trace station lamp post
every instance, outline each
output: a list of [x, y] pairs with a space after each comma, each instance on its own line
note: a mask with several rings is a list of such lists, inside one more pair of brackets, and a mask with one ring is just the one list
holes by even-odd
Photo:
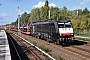
[[[1, 3], [0, 6], [2, 5]], [[1, 23], [1, 22], [0, 21], [0, 23]], [[1, 27], [0, 26], [0, 28], [1, 28]]]
[[20, 17], [19, 10], [19, 6], [18, 9], [18, 35], [21, 35], [20, 28]]

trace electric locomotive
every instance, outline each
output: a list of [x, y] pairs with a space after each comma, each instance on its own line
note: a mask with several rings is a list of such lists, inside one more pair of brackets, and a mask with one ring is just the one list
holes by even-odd
[[60, 21], [53, 20], [49, 20], [47, 21], [41, 22], [37, 22], [33, 24], [32, 25], [31, 34], [36, 37], [39, 38], [47, 40], [49, 42], [54, 42], [58, 44], [60, 44], [62, 42], [72, 42], [75, 38], [74, 37], [74, 33], [71, 21], [70, 20], [66, 21], [68, 20], [58, 20]]

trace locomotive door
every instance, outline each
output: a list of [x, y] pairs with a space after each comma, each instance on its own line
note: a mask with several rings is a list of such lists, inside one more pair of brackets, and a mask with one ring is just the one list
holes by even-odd
[[50, 26], [50, 32], [51, 40], [54, 41], [56, 37], [56, 32], [55, 34], [56, 31], [54, 23], [51, 23]]
[[33, 28], [33, 33], [35, 33], [35, 26], [33, 26], [33, 27], [32, 30]]

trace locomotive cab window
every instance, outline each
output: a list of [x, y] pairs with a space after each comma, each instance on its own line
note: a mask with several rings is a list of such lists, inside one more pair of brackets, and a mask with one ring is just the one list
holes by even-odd
[[72, 25], [70, 24], [65, 24], [65, 27], [68, 28], [72, 27]]
[[59, 23], [58, 26], [58, 28], [69, 28], [73, 26], [71, 24], [63, 23]]
[[58, 24], [58, 28], [64, 28], [64, 24]]

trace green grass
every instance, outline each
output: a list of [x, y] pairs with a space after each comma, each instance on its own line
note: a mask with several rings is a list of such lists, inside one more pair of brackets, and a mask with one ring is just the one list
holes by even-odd
[[[76, 34], [76, 36], [88, 37], [90, 37], [90, 31], [86, 32], [83, 32], [79, 34]], [[75, 37], [77, 38], [75, 39], [86, 42], [90, 42], [90, 39], [86, 38]]]
[[51, 55], [57, 60], [64, 60], [62, 57], [54, 55]]
[[84, 38], [82, 38], [76, 37], [77, 40], [86, 42], [90, 42], [90, 39]]
[[74, 35], [86, 37], [90, 37], [90, 31], [86, 32], [82, 32]]
[[89, 37], [90, 37], [90, 34], [78, 34], [78, 36]]
[[50, 52], [49, 48], [42, 46], [38, 46], [39, 48], [48, 53], [49, 52]]
[[37, 43], [35, 42], [30, 42], [33, 44], [36, 46], [37, 46]]

